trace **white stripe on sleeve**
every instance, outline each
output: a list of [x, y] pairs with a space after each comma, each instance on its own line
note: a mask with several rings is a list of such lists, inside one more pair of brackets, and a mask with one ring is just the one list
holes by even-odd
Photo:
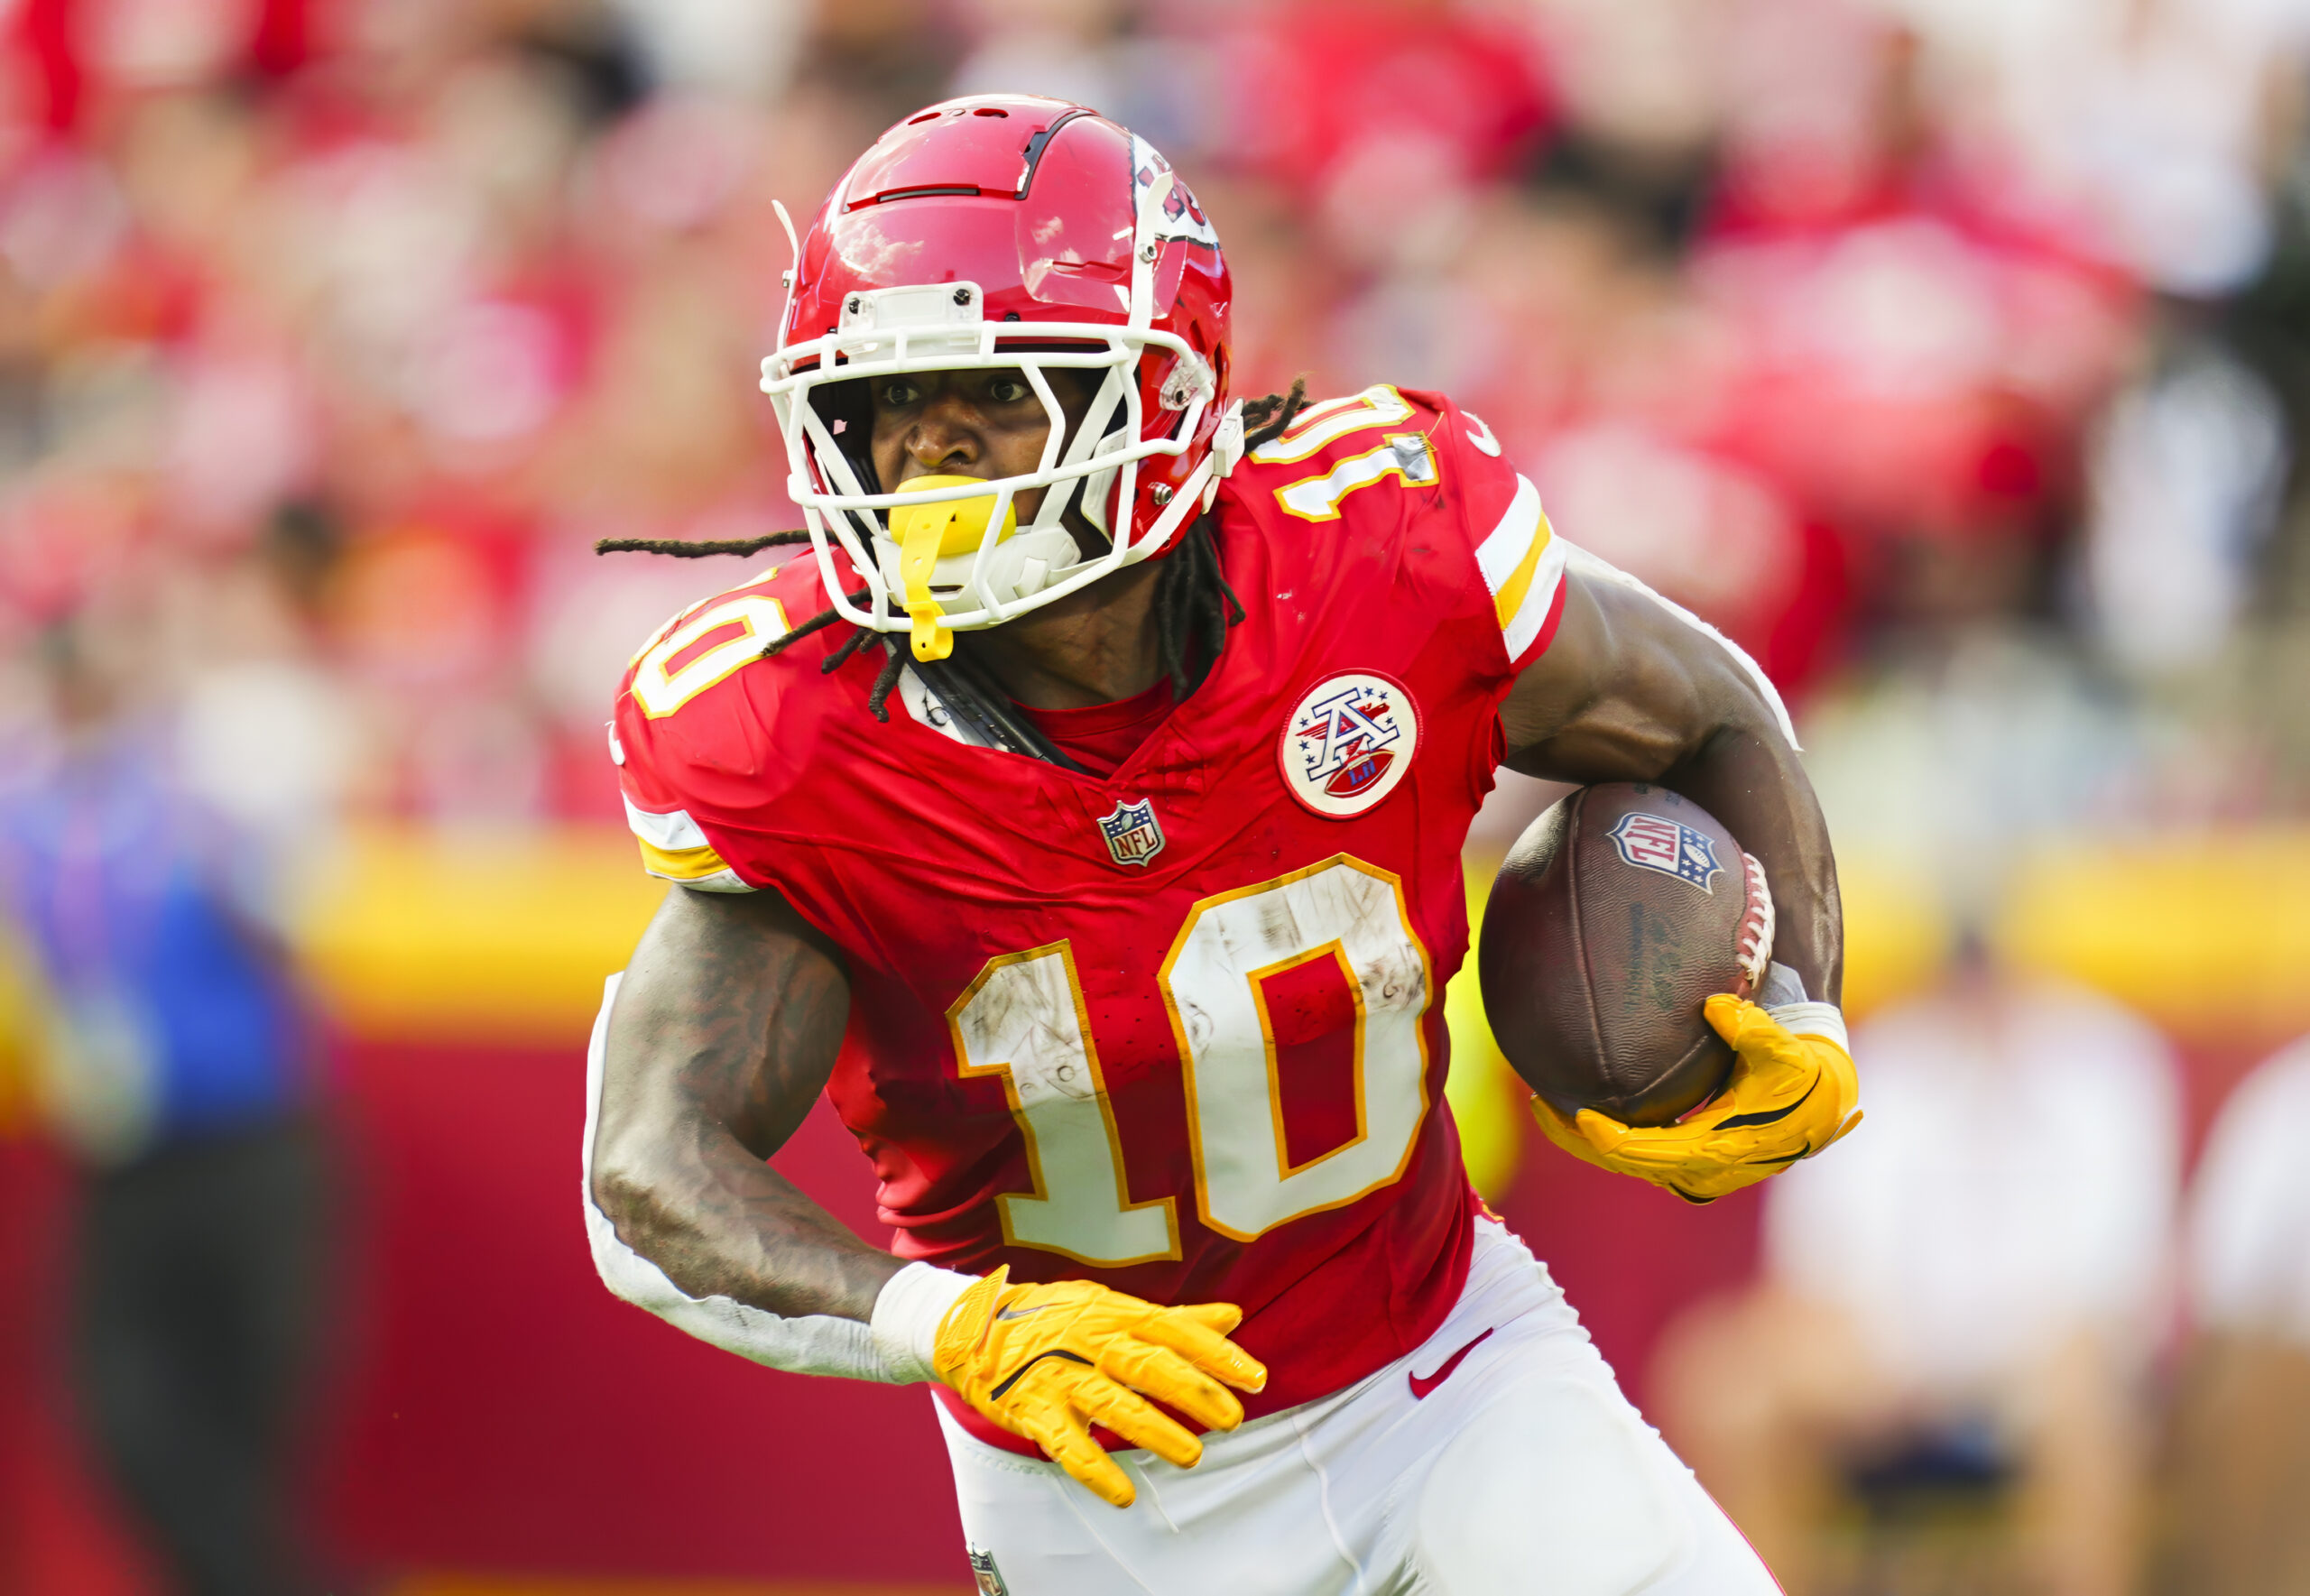
[[710, 847], [707, 838], [687, 811], [679, 808], [661, 814], [639, 808], [629, 797], [624, 797], [624, 808], [632, 831], [645, 843], [668, 853]]
[[1518, 660], [1535, 640], [1555, 605], [1557, 592], [1566, 567], [1566, 544], [1559, 538], [1553, 538], [1542, 555], [1516, 614], [1510, 620], [1503, 632], [1507, 654], [1511, 661]]
[[1520, 567], [1541, 524], [1541, 502], [1535, 485], [1520, 473], [1516, 493], [1507, 511], [1477, 549], [1477, 560], [1489, 590], [1497, 595], [1511, 576]]

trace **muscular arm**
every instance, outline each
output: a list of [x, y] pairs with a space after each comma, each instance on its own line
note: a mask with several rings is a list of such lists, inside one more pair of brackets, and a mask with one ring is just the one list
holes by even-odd
[[830, 1075], [846, 1020], [850, 989], [837, 954], [775, 893], [717, 894], [672, 890], [635, 951], [608, 1020], [590, 1195], [622, 1241], [692, 1298], [721, 1297], [785, 1318], [816, 1315], [865, 1321], [900, 1260], [864, 1242], [763, 1162], [791, 1136]]
[[1583, 784], [1617, 780], [1653, 781], [1689, 798], [1719, 819], [1765, 867], [1779, 918], [1774, 958], [1797, 972], [1814, 999], [1835, 1004], [1841, 997], [1843, 949], [1841, 909], [1830, 838], [1811, 787], [1763, 692], [1725, 645], [1641, 591], [1576, 568], [1567, 574], [1564, 612], [1553, 644], [1520, 677], [1502, 707], [1510, 768], [1529, 775]]

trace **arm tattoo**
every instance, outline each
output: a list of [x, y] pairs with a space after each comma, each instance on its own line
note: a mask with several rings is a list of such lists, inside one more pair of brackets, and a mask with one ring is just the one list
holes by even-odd
[[624, 1242], [692, 1297], [719, 1296], [786, 1317], [818, 1315], [868, 1320], [877, 1292], [901, 1262], [855, 1236], [764, 1162], [792, 1135], [830, 1075], [846, 1020], [850, 991], [838, 955], [776, 894], [712, 895], [673, 889], [637, 948], [611, 1016], [594, 1167], [594, 1198]]

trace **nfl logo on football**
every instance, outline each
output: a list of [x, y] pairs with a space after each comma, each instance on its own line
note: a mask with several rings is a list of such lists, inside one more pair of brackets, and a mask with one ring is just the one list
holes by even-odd
[[1634, 812], [1622, 817], [1611, 835], [1621, 858], [1628, 864], [1677, 877], [1713, 895], [1713, 880], [1722, 870], [1710, 838], [1705, 834], [1662, 816]]
[[1113, 862], [1118, 865], [1146, 865], [1165, 848], [1166, 840], [1149, 799], [1133, 802], [1119, 801], [1114, 812], [1100, 819], [1098, 825]]

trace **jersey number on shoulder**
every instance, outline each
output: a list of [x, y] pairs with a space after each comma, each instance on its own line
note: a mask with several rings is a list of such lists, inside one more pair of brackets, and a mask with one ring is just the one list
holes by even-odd
[[[1205, 1224], [1240, 1241], [1308, 1214], [1346, 1205], [1400, 1177], [1428, 1109], [1424, 1017], [1432, 998], [1432, 972], [1392, 874], [1345, 856], [1198, 902], [1176, 936], [1158, 976], [1182, 1061], [1198, 1209]], [[1179, 1256], [1173, 1197], [1133, 1201], [1070, 946], [1063, 942], [993, 959], [947, 1013], [950, 1031], [964, 1075], [999, 1075], [1024, 1139], [1033, 1192], [997, 1198], [1006, 1243], [1056, 1251], [1085, 1264], [1110, 1267]], [[1354, 1134], [1293, 1162], [1270, 994], [1282, 983], [1303, 993], [1307, 981], [1336, 983], [1353, 1016]]]
[[761, 594], [741, 594], [711, 604], [694, 614], [679, 619], [642, 650], [635, 663], [632, 693], [646, 715], [652, 719], [671, 715], [694, 697], [759, 656], [763, 647], [790, 630], [782, 607], [775, 598]]
[[1390, 384], [1377, 384], [1356, 394], [1304, 406], [1284, 434], [1252, 451], [1249, 458], [1261, 464], [1284, 464], [1307, 459], [1333, 443], [1360, 429], [1400, 425], [1412, 418], [1412, 406]]
[[[1313, 522], [1338, 519], [1346, 494], [1392, 476], [1406, 483], [1425, 485], [1437, 481], [1437, 457], [1427, 438], [1418, 431], [1389, 434], [1378, 445], [1332, 463], [1326, 469], [1273, 490], [1279, 505], [1290, 515]], [[1307, 406], [1283, 435], [1252, 452], [1251, 459], [1262, 464], [1288, 464], [1307, 459], [1356, 432], [1400, 425], [1412, 418], [1413, 409], [1393, 387], [1381, 383], [1348, 397]]]

